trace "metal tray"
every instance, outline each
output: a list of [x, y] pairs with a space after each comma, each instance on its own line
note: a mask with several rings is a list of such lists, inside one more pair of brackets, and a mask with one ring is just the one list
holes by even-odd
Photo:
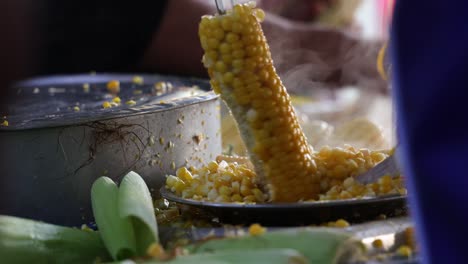
[[352, 222], [360, 222], [375, 219], [383, 214], [389, 217], [404, 215], [407, 213], [406, 196], [394, 195], [363, 199], [352, 199], [331, 201], [315, 202], [292, 203], [250, 204], [220, 203], [198, 201], [179, 197], [164, 187], [160, 189], [161, 196], [170, 201], [176, 202], [181, 205], [198, 208], [218, 218], [221, 223], [238, 224], [248, 225], [254, 223], [260, 223], [266, 226], [295, 226], [315, 224], [320, 224], [327, 221], [333, 221], [342, 218]]

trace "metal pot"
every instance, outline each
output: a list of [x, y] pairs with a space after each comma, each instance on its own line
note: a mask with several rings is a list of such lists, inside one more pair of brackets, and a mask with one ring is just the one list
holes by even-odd
[[[75, 76], [60, 76], [36, 79], [20, 83], [15, 88], [18, 92], [13, 104], [9, 106], [6, 118], [10, 125], [6, 127], [0, 127], [1, 162], [0, 213], [30, 218], [63, 225], [76, 226], [93, 221], [90, 198], [90, 191], [93, 181], [100, 176], [107, 176], [118, 182], [130, 170], [137, 172], [144, 178], [156, 198], [165, 180], [165, 175], [175, 173], [176, 167], [196, 165], [214, 159], [221, 151], [221, 147], [218, 97], [210, 92], [204, 92], [192, 86], [208, 90], [210, 85], [204, 80], [189, 79], [167, 76], [143, 76], [144, 84], [134, 83], [132, 75], [79, 75]], [[111, 80], [119, 80], [121, 105], [103, 110], [102, 101], [112, 100], [106, 88], [106, 83]], [[157, 90], [154, 83], [162, 81], [171, 83], [173, 87], [160, 83]], [[137, 104], [131, 106], [124, 103], [132, 98]]]

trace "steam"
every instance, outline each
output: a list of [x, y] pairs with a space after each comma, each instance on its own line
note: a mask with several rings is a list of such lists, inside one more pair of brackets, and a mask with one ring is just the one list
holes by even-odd
[[[321, 113], [311, 116], [311, 120], [323, 120], [328, 122], [332, 125], [344, 124], [357, 117], [364, 117], [385, 130], [385, 139], [392, 141], [392, 132], [391, 111], [387, 113], [391, 106], [382, 109], [379, 106], [388, 101], [381, 101], [388, 89], [388, 85], [380, 76], [376, 68], [377, 55], [382, 43], [361, 40], [355, 36], [336, 29], [317, 27], [317, 32], [310, 32], [305, 35], [288, 37], [288, 32], [265, 30], [275, 66], [284, 84], [289, 92], [309, 96], [316, 99], [335, 97], [337, 89], [348, 87], [356, 87], [361, 91], [357, 99], [345, 107], [344, 112], [334, 109], [339, 112]], [[303, 124], [308, 138], [318, 140], [317, 131], [308, 128], [309, 124]], [[340, 138], [331, 143], [326, 139], [321, 143], [338, 145], [351, 142], [351, 138]], [[373, 142], [365, 142], [369, 147], [384, 146], [384, 140], [377, 140]], [[377, 118], [374, 113], [377, 108], [381, 110]], [[356, 130], [367, 130], [363, 127], [356, 127]], [[314, 141], [310, 142], [316, 146], [321, 144]]]
[[376, 58], [382, 43], [361, 40], [354, 36], [338, 30], [321, 28], [314, 32], [310, 32], [305, 36], [293, 36], [289, 38], [282, 32], [273, 32], [269, 31], [267, 37], [272, 53], [274, 64], [288, 91], [309, 94], [318, 89], [331, 90], [349, 86], [356, 86], [368, 92], [384, 92], [388, 89], [386, 82], [381, 79], [376, 68]]

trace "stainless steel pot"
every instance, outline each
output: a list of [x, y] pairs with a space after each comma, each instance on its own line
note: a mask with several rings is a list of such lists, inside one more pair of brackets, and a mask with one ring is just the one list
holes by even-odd
[[[90, 199], [90, 188], [96, 178], [104, 175], [118, 181], [130, 170], [136, 171], [145, 179], [154, 196], [158, 196], [158, 190], [164, 183], [165, 175], [175, 173], [176, 168], [186, 165], [199, 165], [215, 158], [221, 151], [219, 112], [219, 101], [217, 96], [210, 92], [203, 92], [193, 86], [209, 90], [207, 81], [166, 76], [143, 76], [144, 84], [133, 83], [131, 75], [80, 75], [76, 76], [60, 76], [30, 80], [16, 85], [17, 98], [13, 98], [6, 117], [10, 125], [0, 128], [1, 169], [0, 202], [0, 213], [36, 219], [58, 224], [76, 226], [93, 221]], [[122, 105], [108, 109], [103, 109], [102, 102], [110, 99], [105, 84], [111, 80], [119, 80]], [[172, 90], [166, 85], [159, 85], [157, 90], [153, 84], [160, 81], [172, 83]], [[132, 99], [137, 103], [132, 106], [126, 105], [125, 101]]]

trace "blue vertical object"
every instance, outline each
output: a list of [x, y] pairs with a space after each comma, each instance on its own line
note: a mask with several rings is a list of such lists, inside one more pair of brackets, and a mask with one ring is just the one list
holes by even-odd
[[433, 263], [456, 264], [468, 263], [468, 108], [468, 73], [468, 1], [441, 0], [402, 0], [397, 3], [393, 20], [391, 39], [391, 50], [393, 65], [394, 94], [396, 101], [403, 170], [407, 177], [411, 212], [416, 222], [417, 241], [420, 246], [423, 263]]

